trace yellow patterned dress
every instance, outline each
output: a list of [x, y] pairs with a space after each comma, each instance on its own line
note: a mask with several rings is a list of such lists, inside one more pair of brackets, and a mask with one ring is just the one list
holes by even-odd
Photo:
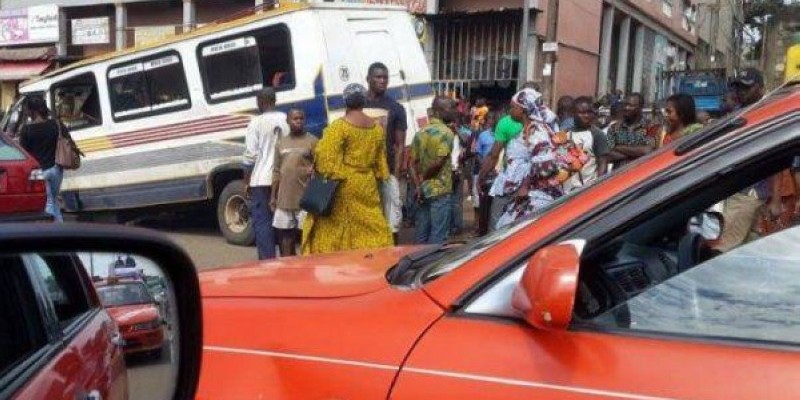
[[304, 224], [302, 250], [303, 254], [316, 254], [350, 250], [388, 247], [393, 245], [393, 238], [387, 221], [382, 210], [379, 188], [379, 182], [387, 179], [389, 175], [383, 129], [378, 125], [370, 129], [356, 127], [342, 118], [333, 122], [325, 131], [315, 150], [315, 168], [317, 173], [328, 178], [342, 180], [334, 201], [332, 215], [325, 217], [309, 215]]

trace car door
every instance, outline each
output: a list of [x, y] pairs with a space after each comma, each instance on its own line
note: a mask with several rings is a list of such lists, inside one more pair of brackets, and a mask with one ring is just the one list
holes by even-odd
[[30, 279], [25, 264], [21, 258], [16, 256], [0, 256], [0, 322], [0, 383], [0, 398], [8, 399], [28, 382], [35, 371], [41, 370], [48, 361], [60, 352], [60, 347], [47, 327], [39, 306], [43, 304]]
[[800, 382], [795, 378], [800, 367], [800, 297], [800, 275], [796, 270], [800, 262], [800, 228], [791, 228], [717, 255], [710, 241], [699, 241], [706, 255], [679, 269], [685, 237], [693, 237], [688, 227], [692, 216], [716, 203], [751, 191], [752, 185], [791, 165], [791, 159], [799, 153], [792, 143], [799, 129], [796, 123], [754, 140], [745, 140], [700, 161], [702, 168], [687, 162], [675, 177], [568, 232], [560, 240], [585, 238], [576, 293], [571, 300], [575, 302], [575, 315], [569, 329], [538, 329], [528, 324], [512, 306], [512, 297], [527, 266], [527, 260], [511, 266], [485, 290], [472, 296], [465, 307], [450, 312], [427, 331], [407, 358], [391, 395], [391, 399], [519, 399], [542, 398], [575, 399], [621, 398], [626, 399], [784, 399], [800, 392]]
[[45, 323], [54, 335], [54, 342], [60, 346], [59, 352], [42, 368], [34, 373], [24, 389], [18, 393], [17, 398], [80, 399], [121, 399], [127, 397], [127, 377], [117, 329], [112, 320], [100, 305], [86, 274], [76, 256], [67, 254], [51, 255], [26, 254], [22, 257], [35, 285], [43, 296]]

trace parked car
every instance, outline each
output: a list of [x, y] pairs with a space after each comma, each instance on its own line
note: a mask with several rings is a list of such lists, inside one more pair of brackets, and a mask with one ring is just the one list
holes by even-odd
[[46, 196], [46, 190], [43, 172], [40, 168], [38, 162], [5, 134], [0, 133], [0, 222], [45, 221], [53, 220], [51, 216], [45, 212]]
[[540, 215], [463, 245], [374, 250], [264, 262], [200, 273], [204, 320], [204, 352], [198, 399], [266, 398], [271, 399], [544, 399], [780, 399], [800, 397], [800, 312], [800, 272], [800, 228], [793, 227], [722, 252], [714, 243], [740, 222], [707, 212], [715, 204], [743, 196], [752, 199], [750, 187], [790, 167], [800, 152], [800, 86], [783, 88], [756, 105], [623, 168], [583, 191], [562, 199]]
[[117, 324], [124, 340], [124, 348], [125, 354], [130, 354], [148, 352], [152, 358], [160, 358], [164, 344], [165, 338], [162, 318], [160, 314], [158, 305], [150, 294], [144, 282], [140, 280], [125, 280], [119, 281], [112, 278], [110, 281], [95, 283], [97, 291], [103, 305]]

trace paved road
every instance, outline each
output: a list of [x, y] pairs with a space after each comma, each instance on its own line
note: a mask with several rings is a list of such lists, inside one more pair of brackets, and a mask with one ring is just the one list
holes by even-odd
[[224, 267], [257, 260], [256, 247], [244, 247], [231, 245], [226, 242], [219, 231], [213, 219], [195, 215], [165, 214], [154, 218], [136, 221], [136, 226], [154, 229], [166, 234], [174, 240], [186, 250], [199, 270], [217, 267]]
[[[134, 223], [137, 226], [149, 228], [157, 230], [168, 235], [185, 249], [193, 260], [198, 270], [220, 267], [230, 267], [241, 263], [257, 261], [256, 247], [241, 247], [228, 244], [219, 232], [214, 218], [201, 214], [175, 214], [169, 213], [145, 219], [141, 218]], [[473, 222], [473, 212], [470, 204], [465, 201], [464, 212], [466, 232], [470, 232]], [[413, 243], [413, 229], [404, 229], [400, 235], [401, 243]], [[470, 235], [465, 235], [462, 239]]]

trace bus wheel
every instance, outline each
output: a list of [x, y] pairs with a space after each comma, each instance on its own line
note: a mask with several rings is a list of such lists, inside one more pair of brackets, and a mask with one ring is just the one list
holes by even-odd
[[250, 217], [247, 199], [245, 193], [245, 183], [241, 180], [235, 180], [228, 183], [218, 198], [217, 207], [217, 218], [220, 229], [227, 242], [235, 245], [244, 246], [249, 246], [253, 245], [255, 237]]

